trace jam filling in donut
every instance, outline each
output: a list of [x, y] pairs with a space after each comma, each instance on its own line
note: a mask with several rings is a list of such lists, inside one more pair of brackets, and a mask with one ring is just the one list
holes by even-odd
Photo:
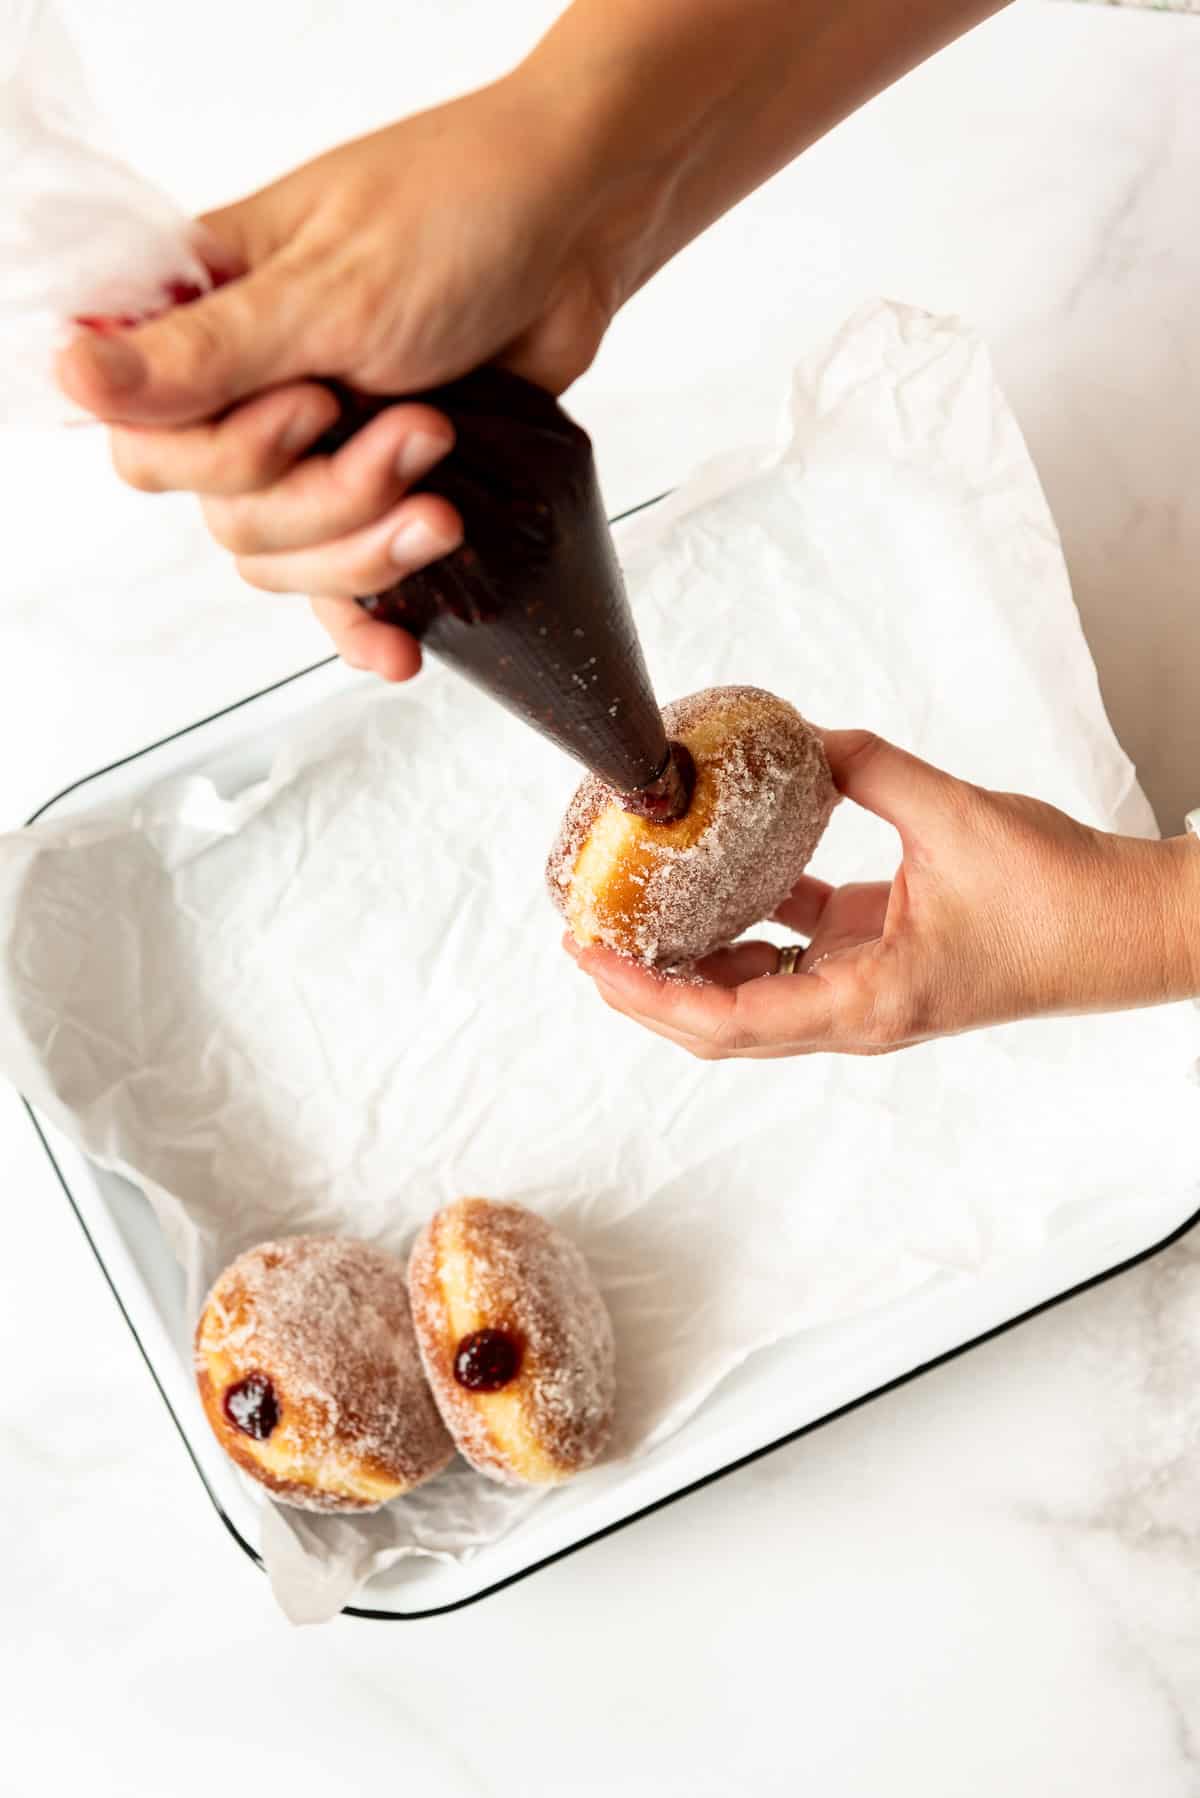
[[461, 1339], [457, 1347], [454, 1358], [454, 1376], [459, 1385], [471, 1391], [493, 1392], [500, 1390], [511, 1382], [519, 1372], [522, 1356], [521, 1346], [511, 1334], [501, 1330], [486, 1327]]
[[280, 1410], [273, 1385], [266, 1375], [254, 1372], [226, 1390], [223, 1409], [233, 1425], [244, 1434], [260, 1441], [268, 1439], [279, 1422]]
[[623, 810], [637, 814], [650, 822], [663, 824], [673, 822], [686, 815], [689, 810], [696, 783], [696, 769], [694, 759], [685, 745], [673, 738], [669, 743], [667, 761], [661, 774], [654, 782], [638, 791], [621, 797]]

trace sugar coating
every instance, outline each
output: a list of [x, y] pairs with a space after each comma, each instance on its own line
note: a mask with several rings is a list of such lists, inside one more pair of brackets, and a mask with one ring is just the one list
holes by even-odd
[[695, 961], [734, 940], [751, 925], [771, 916], [792, 890], [821, 837], [838, 798], [819, 735], [789, 704], [764, 690], [739, 686], [707, 689], [667, 706], [662, 713], [668, 735], [685, 743], [697, 761], [697, 790], [691, 811], [674, 827], [635, 821], [622, 833], [612, 855], [584, 857], [592, 871], [585, 877], [580, 860], [599, 823], [621, 802], [595, 775], [584, 780], [571, 801], [547, 866], [547, 882], [554, 902], [567, 918], [580, 910], [591, 922], [589, 936], [649, 966], [670, 967]]
[[[363, 1241], [333, 1236], [301, 1236], [262, 1243], [240, 1256], [219, 1277], [208, 1296], [196, 1330], [195, 1366], [209, 1419], [227, 1452], [286, 1503], [310, 1510], [367, 1510], [424, 1480], [447, 1464], [454, 1452], [420, 1369], [403, 1261]], [[263, 1444], [244, 1438], [222, 1414], [227, 1387], [252, 1372], [264, 1373], [273, 1385], [280, 1408], [280, 1423]]]
[[[418, 1342], [431, 1387], [460, 1453], [480, 1471], [507, 1484], [554, 1483], [596, 1461], [611, 1432], [615, 1394], [614, 1341], [608, 1312], [580, 1250], [544, 1218], [516, 1203], [467, 1198], [444, 1208], [422, 1229], [409, 1263], [409, 1285]], [[461, 1335], [482, 1328], [502, 1329], [522, 1344], [521, 1368], [513, 1382], [496, 1394], [466, 1391], [454, 1378], [454, 1358]]]

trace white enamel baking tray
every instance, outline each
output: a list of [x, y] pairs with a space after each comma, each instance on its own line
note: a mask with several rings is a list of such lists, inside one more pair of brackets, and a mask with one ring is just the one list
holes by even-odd
[[[1171, 1215], [1152, 1191], [1135, 1194], [1103, 1245], [1062, 1236], [1049, 1248], [956, 1290], [925, 1290], [886, 1310], [752, 1357], [674, 1438], [640, 1460], [601, 1469], [550, 1497], [508, 1536], [460, 1566], [413, 1558], [371, 1581], [348, 1615], [386, 1620], [419, 1619], [473, 1603], [755, 1459], [1165, 1248], [1200, 1220], [1200, 1184], [1189, 1216]], [[34, 1126], [215, 1511], [244, 1553], [258, 1561], [259, 1506], [209, 1433], [193, 1387], [187, 1352], [192, 1320], [184, 1315], [183, 1279], [148, 1204], [134, 1186], [94, 1165], [30, 1106]], [[41, 808], [34, 818], [78, 814], [129, 796], [170, 774], [204, 771], [227, 793], [266, 774], [277, 738], [296, 717], [361, 678], [333, 659], [308, 669], [72, 785]]]

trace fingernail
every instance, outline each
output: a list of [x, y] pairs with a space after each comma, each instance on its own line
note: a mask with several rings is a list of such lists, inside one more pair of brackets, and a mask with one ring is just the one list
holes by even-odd
[[115, 393], [129, 393], [142, 384], [146, 373], [144, 358], [131, 344], [120, 338], [96, 335], [89, 339], [89, 349], [92, 362], [108, 389]]
[[279, 441], [281, 450], [287, 454], [296, 454], [310, 446], [325, 426], [327, 421], [327, 410], [322, 402], [308, 401], [298, 407], [281, 434]]
[[451, 545], [423, 519], [414, 519], [401, 525], [393, 535], [389, 548], [390, 559], [397, 564], [414, 570], [447, 553]]
[[399, 479], [406, 482], [411, 481], [428, 472], [450, 449], [450, 441], [446, 437], [423, 431], [418, 431], [408, 438], [398, 453], [395, 464], [395, 470]]

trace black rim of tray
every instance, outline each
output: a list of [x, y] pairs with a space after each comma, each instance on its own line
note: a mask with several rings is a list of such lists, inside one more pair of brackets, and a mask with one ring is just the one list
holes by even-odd
[[[797, 1428], [782, 1435], [470, 1595], [439, 1605], [408, 1612], [347, 1604], [340, 1614], [375, 1621], [418, 1621], [467, 1608], [510, 1587], [902, 1387], [978, 1347], [1152, 1259], [1186, 1236], [1200, 1221], [1200, 1208], [1169, 1234], [1145, 1248]], [[233, 1523], [209, 1482], [79, 1208], [68, 1181], [27, 1099], [23, 1104], [42, 1147], [213, 1508], [232, 1538], [256, 1566], [263, 1568], [262, 1557]], [[329, 666], [339, 658], [330, 656], [304, 668], [96, 770], [61, 789], [25, 821], [30, 826], [71, 793]], [[654, 505], [669, 495], [663, 493], [619, 515], [614, 524]]]

